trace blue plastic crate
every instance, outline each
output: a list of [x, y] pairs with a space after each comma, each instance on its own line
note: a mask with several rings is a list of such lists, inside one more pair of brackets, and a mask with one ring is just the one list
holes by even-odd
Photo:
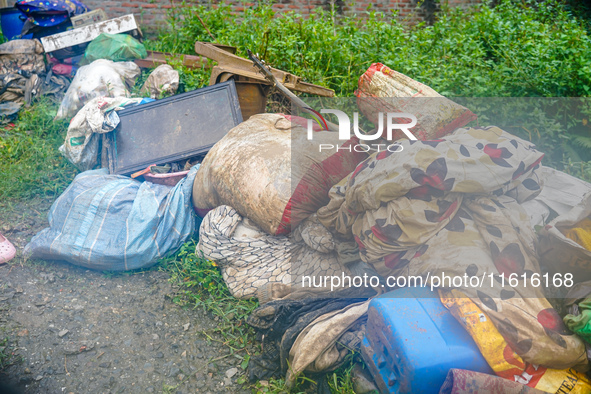
[[366, 335], [362, 344], [362, 355], [382, 393], [438, 393], [450, 368], [456, 368], [494, 374], [467, 331], [461, 326], [441, 302], [437, 294], [432, 292], [427, 288], [402, 288], [373, 299], [370, 303]]

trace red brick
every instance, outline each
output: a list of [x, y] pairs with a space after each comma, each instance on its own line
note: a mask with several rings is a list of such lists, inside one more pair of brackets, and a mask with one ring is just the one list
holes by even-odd
[[[94, 9], [103, 8], [110, 18], [134, 12], [139, 19], [141, 14], [143, 21], [163, 21], [166, 17], [166, 10], [173, 8], [179, 8], [185, 3], [180, 0], [126, 0], [122, 3], [111, 0], [84, 0], [85, 4]], [[414, 23], [422, 21], [425, 15], [424, 10], [416, 7], [416, 0], [379, 0], [375, 2], [363, 1], [355, 1], [344, 0], [339, 8], [340, 12], [345, 15], [356, 15], [360, 18], [365, 18], [365, 10], [372, 9], [383, 12], [387, 15], [391, 15], [395, 12], [399, 12], [398, 17], [408, 23]], [[275, 0], [271, 8], [279, 14], [288, 9], [301, 13], [305, 17], [313, 13], [316, 6], [329, 10], [331, 5], [325, 0]], [[208, 5], [214, 9], [218, 8], [217, 4], [230, 4], [231, 14], [243, 13], [245, 7], [253, 7], [261, 1], [248, 0], [244, 3], [234, 0], [187, 0], [185, 6]], [[448, 0], [448, 4], [453, 7], [475, 5], [482, 4], [482, 0]], [[142, 7], [140, 12], [137, 8]], [[152, 15], [147, 15], [148, 11]]]

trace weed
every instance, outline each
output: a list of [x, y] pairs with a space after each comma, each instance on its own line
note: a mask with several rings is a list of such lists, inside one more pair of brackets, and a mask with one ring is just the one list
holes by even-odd
[[25, 200], [40, 196], [41, 197], [55, 198], [64, 190], [74, 177], [77, 171], [58, 151], [58, 147], [63, 143], [68, 122], [53, 120], [57, 110], [58, 104], [48, 98], [43, 98], [29, 108], [22, 109], [18, 120], [13, 127], [8, 126], [0, 130], [0, 196], [0, 209], [8, 207], [11, 201]]
[[[172, 282], [181, 286], [181, 289], [173, 301], [181, 305], [201, 308], [218, 319], [217, 327], [211, 331], [202, 333], [208, 340], [222, 343], [228, 349], [228, 353], [209, 360], [213, 363], [227, 357], [233, 357], [240, 361], [240, 367], [245, 370], [251, 357], [260, 351], [259, 347], [254, 346], [255, 340], [254, 330], [246, 324], [246, 319], [258, 305], [258, 301], [252, 299], [246, 300], [240, 300], [233, 297], [228, 289], [216, 264], [196, 254], [196, 241], [188, 241], [174, 256], [159, 261], [159, 268], [170, 273]], [[329, 385], [334, 392], [343, 393], [353, 393], [352, 389], [351, 370], [354, 361], [361, 361], [357, 354], [348, 357], [343, 367], [333, 373]], [[289, 392], [283, 379], [272, 379], [249, 386], [254, 393], [284, 393]], [[291, 393], [301, 392], [314, 385], [314, 381], [303, 375], [298, 377]], [[237, 382], [241, 384], [247, 384], [246, 378], [242, 376]]]
[[13, 365], [22, 362], [22, 357], [14, 353], [14, 345], [10, 341], [8, 337], [3, 338], [5, 339], [0, 340], [0, 371], [2, 371], [11, 365]]
[[229, 291], [216, 264], [196, 255], [195, 251], [196, 245], [195, 241], [190, 241], [181, 247], [177, 254], [162, 261], [161, 266], [170, 272], [172, 281], [181, 285], [181, 290], [173, 301], [183, 305], [190, 305], [196, 308], [201, 308], [216, 317], [218, 321], [217, 327], [210, 332], [203, 333], [209, 340], [223, 343], [229, 349], [230, 353], [212, 361], [216, 361], [222, 358], [235, 357], [242, 362], [242, 368], [245, 369], [252, 350], [253, 330], [246, 323], [246, 318], [258, 306], [258, 302], [254, 300], [239, 300], [233, 297]]
[[[307, 19], [294, 12], [277, 13], [268, 5], [247, 6], [242, 13], [232, 14], [228, 5], [222, 4], [217, 8], [185, 4], [170, 11], [167, 30], [162, 32], [157, 40], [147, 44], [154, 49], [177, 53], [194, 53], [194, 41], [212, 41], [212, 35], [217, 43], [236, 46], [238, 55], [245, 56], [247, 49], [251, 49], [272, 66], [297, 74], [307, 81], [334, 89], [338, 96], [347, 97], [353, 96], [359, 76], [374, 62], [380, 62], [432, 87], [446, 97], [587, 97], [591, 95], [591, 37], [587, 20], [588, 8], [557, 0], [524, 1], [500, 0], [494, 8], [484, 5], [467, 11], [461, 7], [449, 8], [444, 5], [431, 26], [419, 25], [411, 28], [369, 7], [359, 15], [338, 17], [318, 8]], [[541, 123], [534, 126], [535, 118], [534, 113], [523, 127], [541, 131], [533, 135], [520, 126], [508, 131], [533, 142], [546, 155], [545, 164], [590, 180], [591, 143], [589, 128], [579, 124], [560, 129], [549, 120], [539, 116]], [[202, 86], [208, 81], [205, 69], [181, 73], [181, 79], [185, 81], [184, 89]]]

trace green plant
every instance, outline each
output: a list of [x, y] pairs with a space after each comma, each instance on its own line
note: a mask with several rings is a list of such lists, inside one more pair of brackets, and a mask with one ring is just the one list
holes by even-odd
[[41, 196], [55, 198], [66, 188], [73, 178], [77, 171], [58, 151], [58, 147], [63, 143], [68, 122], [53, 120], [59, 104], [48, 98], [42, 98], [35, 104], [28, 108], [23, 107], [14, 126], [8, 125], [0, 129], [0, 195], [0, 208], [11, 201], [29, 199]]
[[[334, 13], [317, 9], [308, 19], [292, 12], [276, 14], [269, 5], [254, 6], [237, 15], [231, 13], [229, 6], [223, 4], [216, 8], [183, 6], [172, 10], [169, 16], [169, 29], [161, 34], [158, 41], [148, 44], [156, 49], [181, 53], [192, 53], [195, 40], [210, 41], [236, 46], [239, 55], [245, 56], [247, 48], [256, 52], [271, 65], [299, 75], [308, 81], [332, 88], [341, 97], [352, 97], [359, 77], [373, 62], [381, 62], [398, 71], [429, 85], [442, 94], [459, 100], [463, 97], [583, 97], [591, 95], [591, 37], [588, 31], [589, 24], [581, 17], [583, 8], [559, 0], [521, 1], [502, 0], [494, 7], [485, 5], [471, 10], [443, 7], [430, 27], [423, 24], [411, 28], [370, 9], [361, 13], [364, 21], [354, 16], [335, 17]], [[519, 136], [535, 143], [538, 149], [546, 153], [545, 164], [586, 177], [587, 172], [578, 170], [591, 160], [591, 140], [589, 127], [583, 127], [581, 117], [555, 122], [554, 117], [564, 114], [567, 103], [560, 103], [562, 113], [548, 104], [536, 106], [525, 101], [518, 104], [521, 108], [536, 107], [534, 111], [520, 118], [512, 111], [511, 103], [504, 103], [501, 108], [492, 108], [491, 104], [477, 104], [489, 107], [479, 121], [480, 125], [496, 124]], [[200, 80], [191, 86], [200, 86], [207, 80], [198, 69]]]
[[0, 340], [0, 371], [2, 371], [9, 366], [15, 364], [22, 362], [22, 357], [15, 354], [15, 346], [10, 342], [8, 337], [3, 338], [5, 339]]
[[318, 9], [307, 19], [293, 12], [276, 14], [268, 4], [247, 8], [239, 15], [231, 14], [229, 6], [223, 4], [218, 7], [192, 7], [185, 4], [172, 10], [169, 15], [169, 28], [150, 44], [154, 49], [191, 54], [195, 40], [211, 41], [213, 36], [218, 43], [236, 46], [240, 55], [244, 56], [247, 48], [256, 52], [271, 65], [294, 73], [311, 82], [331, 87], [341, 96], [353, 95], [358, 78], [371, 63], [380, 62], [427, 84], [447, 96], [484, 97], [509, 96], [588, 96], [591, 92], [591, 41], [584, 20], [578, 19], [568, 6], [557, 0], [534, 1], [526, 0], [519, 2], [504, 0], [493, 8], [484, 6], [471, 11], [468, 18], [464, 9], [443, 7], [432, 26], [419, 25], [411, 28], [370, 9], [361, 13], [364, 21], [352, 15], [336, 18], [329, 12]]
[[171, 280], [181, 285], [181, 290], [173, 301], [183, 305], [190, 305], [196, 308], [201, 308], [215, 316], [218, 321], [218, 326], [210, 332], [203, 332], [208, 340], [220, 342], [227, 346], [230, 352], [212, 361], [227, 357], [234, 357], [241, 361], [242, 369], [246, 368], [252, 347], [254, 332], [246, 323], [246, 318], [258, 305], [257, 300], [239, 300], [233, 297], [227, 287], [216, 264], [196, 255], [196, 244], [194, 240], [184, 244], [175, 255], [161, 261], [161, 266], [171, 273]]

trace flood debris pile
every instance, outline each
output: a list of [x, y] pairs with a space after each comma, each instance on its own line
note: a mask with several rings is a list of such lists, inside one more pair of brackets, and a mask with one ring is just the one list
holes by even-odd
[[[294, 387], [302, 373], [316, 381], [319, 391], [327, 385], [323, 377], [360, 352], [368, 368], [354, 367], [358, 392], [407, 393], [520, 392], [585, 393], [590, 391], [588, 348], [590, 335], [591, 185], [542, 165], [543, 154], [534, 145], [486, 121], [476, 125], [477, 111], [442, 96], [430, 88], [377, 62], [360, 76], [353, 122], [346, 119], [346, 109], [311, 106], [291, 90], [327, 98], [335, 95], [331, 90], [301, 81], [299, 77], [264, 65], [252, 52], [247, 60], [232, 53], [236, 48], [197, 42], [197, 56], [183, 56], [184, 65], [202, 67], [208, 58], [219, 62], [211, 70], [210, 86], [178, 95], [179, 73], [165, 62], [176, 55], [146, 51], [133, 16], [107, 20], [99, 12], [64, 30], [48, 32], [39, 4], [27, 11], [34, 38], [14, 40], [0, 46], [0, 65], [6, 81], [2, 99], [20, 105], [38, 94], [64, 94], [57, 118], [72, 119], [61, 152], [82, 171], [50, 208], [49, 227], [35, 236], [23, 252], [27, 257], [66, 261], [93, 269], [119, 271], [149, 267], [174, 252], [191, 237], [199, 237], [196, 253], [216, 263], [234, 298], [258, 298], [260, 305], [248, 319], [262, 345], [262, 354], [251, 357], [248, 372], [251, 380], [284, 377], [288, 387]], [[289, 113], [265, 113], [267, 96], [273, 86], [295, 104]], [[132, 90], [143, 66], [156, 67], [136, 95]], [[64, 10], [65, 21], [89, 11], [81, 4]], [[549, 287], [571, 292], [551, 304]], [[112, 22], [119, 26], [118, 34], [105, 34]], [[52, 54], [46, 67], [42, 53]], [[52, 83], [62, 88], [44, 88]]]

